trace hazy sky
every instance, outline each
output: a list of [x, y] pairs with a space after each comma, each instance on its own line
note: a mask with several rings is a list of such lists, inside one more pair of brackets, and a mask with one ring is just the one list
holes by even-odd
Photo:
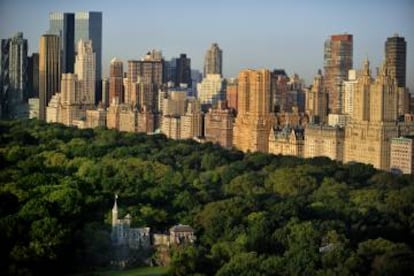
[[103, 11], [103, 73], [107, 75], [109, 61], [115, 56], [125, 61], [140, 58], [150, 49], [161, 49], [166, 60], [185, 52], [192, 59], [192, 68], [202, 70], [204, 55], [211, 43], [217, 42], [223, 50], [224, 73], [226, 77], [236, 76], [242, 68], [284, 68], [289, 75], [296, 72], [309, 84], [318, 69], [323, 67], [323, 43], [331, 34], [347, 32], [354, 35], [354, 67], [360, 68], [363, 60], [368, 56], [373, 67], [381, 65], [384, 55], [384, 45], [386, 38], [397, 32], [407, 40], [407, 84], [414, 92], [414, 0], [349, 0], [345, 1], [321, 0], [198, 0], [121, 0], [108, 1], [104, 0], [0, 0], [0, 38], [7, 38], [21, 30], [29, 41], [29, 53], [38, 51], [39, 38], [48, 28], [48, 12], [53, 11], [71, 12], [80, 11]]

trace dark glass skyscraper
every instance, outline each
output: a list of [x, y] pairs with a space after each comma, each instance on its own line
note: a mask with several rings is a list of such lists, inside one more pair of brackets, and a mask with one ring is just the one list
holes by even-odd
[[191, 72], [191, 59], [187, 58], [186, 54], [180, 54], [180, 57], [176, 59], [176, 78], [175, 85], [178, 86], [183, 83], [188, 85], [188, 87], [192, 87]]
[[404, 37], [400, 37], [397, 33], [393, 37], [389, 37], [385, 43], [385, 55], [387, 67], [390, 71], [391, 75], [397, 79], [398, 87], [406, 87], [406, 52], [407, 44]]
[[95, 99], [96, 103], [100, 102], [102, 98], [102, 46], [102, 12], [75, 12], [75, 46], [80, 39], [85, 41], [92, 40], [92, 45], [93, 51], [96, 56], [96, 84]]
[[75, 45], [75, 25], [74, 21], [75, 17], [74, 13], [51, 12], [49, 15], [49, 34], [57, 35], [60, 37], [61, 45], [61, 73], [74, 73]]

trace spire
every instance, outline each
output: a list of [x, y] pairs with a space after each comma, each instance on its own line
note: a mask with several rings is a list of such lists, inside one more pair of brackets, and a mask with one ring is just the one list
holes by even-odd
[[118, 211], [117, 200], [118, 196], [119, 195], [115, 194], [114, 205], [112, 209], [112, 227], [115, 227], [117, 225], [118, 219]]
[[112, 211], [115, 212], [113, 211], [117, 212], [118, 210], [117, 202], [118, 196], [119, 195], [115, 194], [114, 205]]
[[363, 74], [366, 76], [369, 76], [370, 74], [370, 63], [367, 57], [364, 62], [363, 70]]

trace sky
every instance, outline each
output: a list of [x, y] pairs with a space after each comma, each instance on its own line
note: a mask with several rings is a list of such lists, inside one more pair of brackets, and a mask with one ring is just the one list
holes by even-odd
[[323, 53], [324, 41], [332, 34], [348, 33], [354, 35], [354, 68], [359, 69], [366, 58], [370, 60], [373, 69], [381, 65], [384, 57], [384, 44], [387, 38], [397, 33], [407, 40], [407, 85], [414, 93], [414, 0], [349, 0], [345, 1], [313, 0], [153, 0], [39, 0], [0, 0], [0, 38], [8, 38], [18, 31], [23, 32], [29, 43], [29, 53], [38, 51], [39, 38], [49, 28], [48, 15], [51, 11], [71, 12], [82, 11], [103, 11], [103, 67], [104, 77], [108, 74], [110, 61], [114, 56], [124, 61], [142, 58], [149, 49], [160, 49], [167, 60], [185, 53], [190, 57], [192, 69], [202, 70], [205, 53], [212, 43], [218, 43], [223, 52], [223, 69], [225, 77], [236, 77], [240, 70], [250, 68], [285, 69], [288, 74], [298, 73], [309, 85], [319, 68], [323, 69]]

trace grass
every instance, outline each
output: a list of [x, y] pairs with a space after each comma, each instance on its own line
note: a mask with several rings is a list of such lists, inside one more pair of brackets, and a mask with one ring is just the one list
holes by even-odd
[[139, 268], [122, 271], [109, 271], [101, 272], [97, 273], [97, 275], [104, 276], [158, 276], [167, 275], [168, 269], [168, 267], [141, 267], [143, 268]]

